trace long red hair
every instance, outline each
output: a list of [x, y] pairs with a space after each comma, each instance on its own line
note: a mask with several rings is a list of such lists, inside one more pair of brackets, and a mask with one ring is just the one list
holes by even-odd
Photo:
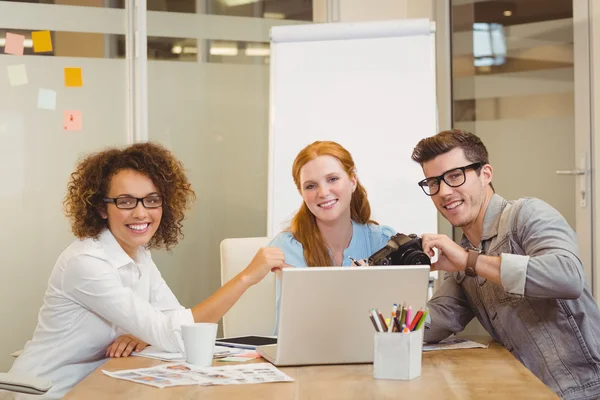
[[[300, 171], [304, 165], [320, 156], [328, 155], [336, 158], [342, 165], [344, 170], [350, 178], [355, 177], [357, 183], [350, 202], [351, 218], [355, 222], [363, 224], [377, 222], [370, 220], [371, 210], [366, 191], [357, 179], [355, 164], [349, 152], [336, 142], [328, 141], [316, 141], [300, 151], [293, 164], [292, 173], [294, 181], [299, 192], [301, 192]], [[319, 229], [315, 217], [304, 202], [292, 220], [289, 230], [297, 241], [302, 244], [304, 258], [308, 266], [328, 266], [333, 265], [333, 261]]]

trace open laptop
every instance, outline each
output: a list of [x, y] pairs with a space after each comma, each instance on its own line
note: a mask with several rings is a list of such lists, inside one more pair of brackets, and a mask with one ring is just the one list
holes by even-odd
[[426, 304], [430, 267], [426, 265], [413, 266], [333, 267], [287, 268], [282, 269], [281, 297], [277, 344], [257, 347], [257, 352], [276, 366], [331, 364], [368, 363], [373, 361], [374, 327], [368, 315], [371, 308], [378, 308], [387, 319], [390, 315], [394, 303], [411, 305], [414, 312]]

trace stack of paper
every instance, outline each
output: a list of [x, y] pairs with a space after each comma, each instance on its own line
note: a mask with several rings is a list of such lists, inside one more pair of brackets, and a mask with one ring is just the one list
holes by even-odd
[[449, 338], [435, 344], [431, 344], [423, 343], [423, 352], [441, 350], [463, 349], [476, 348], [488, 348], [488, 345], [486, 345], [465, 339]]
[[[184, 361], [185, 357], [180, 353], [174, 353], [166, 352], [149, 346], [140, 352], [132, 352], [131, 355], [141, 357], [156, 359], [164, 361]], [[245, 351], [241, 349], [235, 349], [222, 346], [215, 346], [213, 358], [221, 358], [240, 353]]]

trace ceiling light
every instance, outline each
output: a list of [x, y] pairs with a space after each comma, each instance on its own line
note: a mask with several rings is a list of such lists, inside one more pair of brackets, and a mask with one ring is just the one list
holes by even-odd
[[238, 50], [237, 46], [221, 46], [223, 45], [216, 46], [212, 45], [210, 49], [210, 54], [213, 55], [230, 56], [234, 56], [238, 55]]
[[268, 44], [262, 44], [259, 43], [255, 44], [248, 44], [246, 48], [245, 49], [245, 55], [248, 56], [270, 56], [270, 48]]
[[183, 47], [183, 54], [196, 54], [198, 53], [198, 49], [195, 47]]
[[[33, 47], [33, 43], [32, 39], [24, 39], [23, 46], [26, 48], [31, 48]], [[0, 46], [2, 46], [2, 47], [6, 45], [6, 39], [4, 38], [0, 38]]]
[[509, 17], [512, 16], [512, 11], [510, 10], [505, 10], [503, 13], [503, 14], [505, 17]]
[[263, 15], [264, 18], [269, 19], [285, 19], [285, 14], [281, 13], [269, 12], [264, 12]]
[[270, 54], [270, 49], [268, 48], [246, 48], [245, 51], [245, 55], [248, 56], [269, 56]]
[[243, 5], [253, 3], [257, 1], [255, 0], [221, 0], [221, 2], [225, 4], [225, 6], [229, 7], [233, 7]]
[[181, 46], [173, 46], [171, 51], [172, 51], [173, 54], [181, 54], [183, 50]]

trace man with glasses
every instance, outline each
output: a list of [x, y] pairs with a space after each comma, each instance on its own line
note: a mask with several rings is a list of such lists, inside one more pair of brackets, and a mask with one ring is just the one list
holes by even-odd
[[431, 318], [425, 333], [425, 342], [436, 342], [462, 330], [475, 316], [495, 340], [501, 343], [543, 382], [564, 399], [600, 399], [600, 311], [588, 287], [578, 250], [576, 235], [559, 212], [541, 200], [530, 197], [508, 202], [496, 193], [492, 185], [493, 172], [485, 146], [477, 136], [461, 130], [450, 130], [419, 141], [411, 157], [422, 166], [425, 178], [418, 183], [426, 195], [430, 197], [438, 210], [453, 226], [462, 228], [463, 236], [460, 246], [446, 235], [422, 234], [423, 250], [432, 257], [438, 249], [439, 256], [432, 269], [445, 271], [443, 282], [428, 304]]

